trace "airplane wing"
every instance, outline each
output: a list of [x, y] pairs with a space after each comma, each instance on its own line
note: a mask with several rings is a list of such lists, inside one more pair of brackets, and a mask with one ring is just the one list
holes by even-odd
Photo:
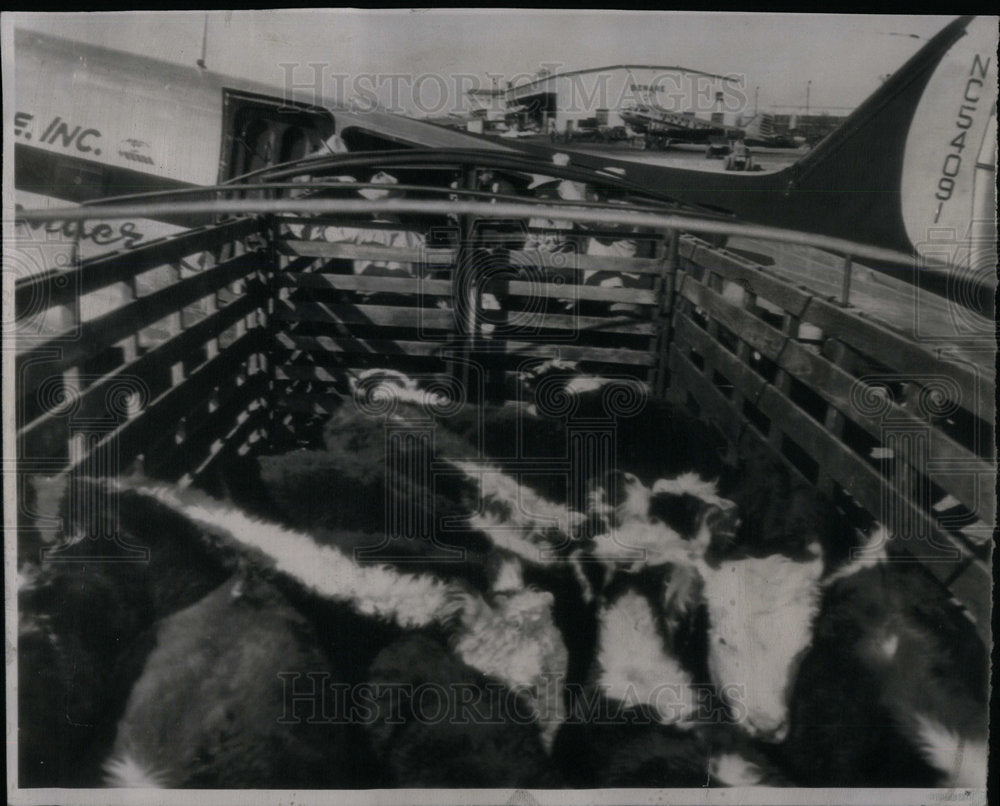
[[574, 154], [574, 164], [621, 168], [629, 180], [682, 200], [727, 210], [746, 221], [842, 238], [918, 256], [935, 264], [990, 266], [996, 237], [994, 194], [996, 153], [997, 27], [996, 17], [960, 17], [949, 23], [857, 109], [844, 123], [798, 162], [781, 171], [767, 174], [712, 173], [610, 159], [608, 155]]

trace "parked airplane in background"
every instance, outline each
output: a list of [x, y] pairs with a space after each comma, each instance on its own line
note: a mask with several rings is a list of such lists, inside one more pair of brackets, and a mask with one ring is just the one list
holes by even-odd
[[650, 94], [646, 93], [640, 98], [639, 102], [619, 109], [618, 114], [632, 130], [643, 135], [647, 149], [665, 149], [676, 144], [706, 144], [715, 150], [735, 140], [743, 140], [747, 145], [778, 148], [794, 148], [805, 143], [805, 137], [780, 136], [774, 132], [774, 115], [759, 113], [734, 125], [723, 125], [721, 111], [710, 120], [698, 117], [692, 112], [675, 112], [658, 105]]
[[747, 146], [774, 148], [796, 148], [803, 145], [807, 142], [805, 137], [800, 135], [780, 135], [775, 132], [774, 121], [774, 116], [766, 113], [759, 113], [747, 120], [741, 122], [743, 140]]
[[626, 106], [619, 110], [619, 115], [629, 127], [646, 136], [647, 147], [658, 145], [665, 147], [672, 143], [708, 143], [711, 137], [734, 138], [740, 133], [736, 128], [722, 126], [695, 116], [694, 113], [679, 113], [666, 110], [649, 103], [640, 103], [633, 106]]

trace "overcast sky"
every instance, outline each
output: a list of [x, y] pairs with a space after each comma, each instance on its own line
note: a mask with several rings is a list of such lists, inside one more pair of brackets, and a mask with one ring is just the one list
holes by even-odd
[[[279, 65], [322, 63], [324, 73], [347, 76], [432, 73], [449, 77], [460, 74], [477, 75], [488, 87], [488, 72], [509, 78], [534, 73], [544, 65], [576, 69], [628, 62], [676, 65], [718, 74], [745, 76], [748, 97], [760, 86], [760, 109], [805, 104], [806, 84], [811, 80], [810, 109], [854, 107], [878, 87], [880, 77], [895, 70], [952, 17], [888, 15], [810, 15], [673, 12], [462, 10], [303, 11], [299, 10], [216, 12], [209, 15], [207, 61], [209, 69], [281, 86], [289, 70]], [[193, 65], [200, 55], [205, 14], [200, 12], [17, 14], [14, 25]], [[313, 68], [303, 67], [294, 74], [299, 81], [311, 78]], [[337, 95], [337, 83], [329, 81], [329, 94]]]

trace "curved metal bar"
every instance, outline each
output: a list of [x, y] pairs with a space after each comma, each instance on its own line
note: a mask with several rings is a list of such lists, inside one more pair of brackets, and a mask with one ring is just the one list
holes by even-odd
[[[399, 184], [390, 185], [366, 182], [260, 182], [236, 186], [228, 185], [200, 186], [110, 197], [82, 202], [81, 206], [94, 211], [94, 216], [111, 206], [124, 203], [137, 204], [148, 200], [152, 202], [224, 194], [234, 194], [252, 191], [281, 190], [293, 190], [319, 192], [330, 190], [357, 190], [369, 188], [384, 190], [390, 187], [393, 192], [413, 192], [432, 193], [443, 196], [459, 196], [474, 199], [498, 200], [513, 203], [562, 206], [577, 208], [586, 207], [607, 208], [606, 202], [552, 200], [536, 200], [531, 197], [518, 196], [457, 188]], [[713, 214], [698, 210], [674, 209], [673, 205], [651, 202], [646, 204], [630, 203], [629, 209], [645, 212], [663, 212], [665, 207], [673, 214], [733, 221], [732, 215]], [[310, 198], [302, 195], [303, 200]]]
[[[664, 229], [678, 229], [688, 232], [713, 235], [738, 236], [809, 246], [843, 255], [896, 265], [916, 265], [915, 255], [869, 246], [843, 239], [772, 227], [670, 213], [633, 211], [614, 206], [588, 207], [581, 203], [565, 205], [500, 202], [446, 201], [409, 199], [361, 200], [305, 199], [240, 199], [129, 204], [22, 211], [18, 218], [30, 223], [56, 220], [115, 219], [140, 217], [155, 218], [170, 215], [199, 216], [281, 214], [361, 214], [392, 213], [450, 215], [471, 215], [484, 218], [523, 218], [542, 217], [596, 224], [626, 225]], [[922, 266], [921, 271], [942, 271]]]
[[[473, 167], [484, 169], [504, 170], [545, 175], [557, 180], [563, 179], [628, 191], [667, 203], [682, 204], [669, 195], [631, 181], [615, 173], [572, 163], [561, 165], [520, 152], [512, 153], [473, 149], [403, 149], [399, 150], [311, 156], [279, 165], [268, 166], [227, 181], [225, 186], [238, 185], [246, 180], [265, 178], [270, 181], [307, 173], [333, 172], [356, 167], [384, 166], [388, 168], [411, 167], [453, 167], [457, 170]], [[707, 210], [713, 209], [702, 205], [685, 204], [692, 209]]]

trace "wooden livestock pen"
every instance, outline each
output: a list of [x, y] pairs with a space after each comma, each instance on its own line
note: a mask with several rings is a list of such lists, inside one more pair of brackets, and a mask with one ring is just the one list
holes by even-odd
[[[988, 643], [995, 498], [993, 325], [964, 306], [962, 296], [947, 301], [854, 263], [879, 264], [877, 251], [793, 233], [757, 230], [705, 211], [692, 213], [603, 177], [613, 191], [594, 202], [564, 202], [478, 193], [476, 173], [487, 169], [593, 185], [597, 174], [493, 155], [399, 152], [315, 161], [305, 182], [299, 165], [220, 189], [129, 200], [79, 213], [101, 218], [151, 216], [179, 209], [213, 222], [160, 241], [17, 279], [15, 323], [19, 514], [29, 522], [35, 514], [25, 479], [62, 473], [107, 476], [126, 472], [140, 455], [147, 476], [203, 483], [236, 456], [282, 451], [315, 441], [318, 427], [349, 390], [348, 372], [386, 365], [468, 401], [515, 397], [515, 373], [546, 357], [580, 361], [591, 372], [632, 378], [714, 423], [734, 455], [749, 441], [763, 444], [848, 512], [887, 523], [897, 556], [920, 562], [968, 608]], [[394, 199], [358, 200], [357, 189], [376, 185], [332, 176], [387, 170], [399, 178]], [[787, 245], [789, 255], [821, 254], [830, 264], [795, 273], [796, 259], [766, 262], [758, 244]], [[80, 316], [80, 299], [114, 289], [115, 306], [89, 319]], [[556, 232], [572, 218], [573, 235], [556, 251], [528, 245], [539, 232]], [[587, 245], [631, 241], [627, 256]], [[168, 281], [152, 285], [141, 281], [154, 273]]]

